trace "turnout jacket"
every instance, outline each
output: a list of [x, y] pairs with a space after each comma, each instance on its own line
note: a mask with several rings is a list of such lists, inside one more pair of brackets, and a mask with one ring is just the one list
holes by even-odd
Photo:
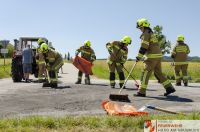
[[112, 62], [118, 63], [122, 63], [122, 64], [126, 62], [128, 53], [128, 49], [126, 45], [119, 41], [112, 41], [114, 42], [110, 42], [106, 44], [106, 48], [107, 48], [110, 55], [109, 54], [108, 61], [106, 61], [110, 64], [114, 63]]
[[76, 50], [76, 54], [81, 53], [81, 57], [91, 62], [95, 61], [96, 59], [95, 53], [93, 49], [91, 47], [81, 46], [80, 48]]
[[177, 42], [177, 43], [173, 49], [171, 55], [172, 58], [174, 59], [175, 65], [179, 65], [188, 64], [187, 59], [188, 55], [190, 52], [189, 46], [183, 42]]
[[141, 36], [140, 35], [141, 42], [141, 46], [137, 57], [139, 60], [143, 58], [144, 57], [145, 57], [149, 60], [159, 59], [163, 57], [160, 47], [157, 36], [156, 37], [156, 33], [155, 35], [150, 28], [148, 29], [149, 28], [145, 29]]
[[52, 70], [59, 70], [59, 69], [64, 63], [61, 55], [57, 52], [52, 49], [49, 48], [48, 52], [47, 53], [43, 53], [44, 57], [45, 57], [45, 61], [48, 67]]

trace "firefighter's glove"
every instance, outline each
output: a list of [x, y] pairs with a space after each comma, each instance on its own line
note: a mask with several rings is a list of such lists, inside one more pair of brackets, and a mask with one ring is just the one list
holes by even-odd
[[36, 60], [39, 60], [39, 55], [36, 55]]
[[46, 69], [49, 71], [51, 68], [49, 64], [50, 63], [46, 64]]
[[111, 53], [113, 52], [111, 47], [109, 42], [108, 44], [107, 42], [106, 47], [108, 50], [109, 54], [113, 54]]
[[175, 57], [172, 53], [171, 58], [175, 58]]
[[49, 63], [49, 60], [47, 59], [44, 60], [46, 61], [44, 62]]
[[125, 59], [122, 55], [121, 59], [121, 63], [125, 63], [126, 61], [126, 57]]
[[75, 53], [75, 56], [78, 56], [79, 52], [77, 50]]
[[109, 54], [112, 54], [112, 48], [109, 47], [108, 49], [107, 47]]
[[140, 60], [140, 58], [138, 57], [136, 57], [136, 62], [139, 62]]

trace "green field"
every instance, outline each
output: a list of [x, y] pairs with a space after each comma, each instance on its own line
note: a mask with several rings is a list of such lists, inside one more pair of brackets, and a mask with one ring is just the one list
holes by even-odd
[[16, 131], [33, 132], [31, 131], [38, 132], [42, 132], [51, 131], [53, 132], [58, 131], [85, 132], [100, 132], [116, 132], [127, 131], [138, 132], [143, 131], [144, 120], [150, 120], [150, 119], [154, 120], [158, 119], [159, 120], [200, 120], [200, 113], [192, 113], [186, 116], [182, 115], [155, 115], [139, 117], [128, 117], [106, 116], [78, 116], [80, 117], [72, 116], [58, 118], [54, 117], [49, 117], [35, 116], [19, 118], [5, 119], [1, 119], [0, 122], [0, 131], [14, 132]]
[[[108, 66], [105, 60], [96, 60], [94, 64], [93, 71], [95, 75], [96, 76], [100, 78], [107, 79], [109, 78], [109, 71]], [[193, 82], [199, 82], [200, 80], [200, 63], [198, 62], [190, 62], [189, 65], [188, 70], [188, 74], [191, 78]], [[165, 75], [168, 74], [168, 76], [174, 76], [174, 72], [173, 68], [175, 68], [170, 65], [171, 62], [162, 62], [162, 70]], [[132, 74], [136, 79], [140, 79], [141, 72], [144, 66], [144, 64], [143, 62], [139, 62], [136, 66], [136, 67]], [[129, 61], [125, 63], [125, 66], [128, 71], [130, 71], [131, 68], [134, 63], [133, 61]], [[155, 79], [154, 75], [152, 75], [150, 79]], [[126, 74], [127, 75], [126, 71], [124, 71]]]
[[5, 78], [6, 78], [10, 77], [11, 65], [10, 66], [11, 62], [11, 59], [5, 59], [5, 68], [4, 65], [4, 59], [1, 58], [0, 61], [0, 79]]

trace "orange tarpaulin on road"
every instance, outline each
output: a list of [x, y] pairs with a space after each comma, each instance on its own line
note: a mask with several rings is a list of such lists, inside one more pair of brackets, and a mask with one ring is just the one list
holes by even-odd
[[115, 102], [109, 101], [103, 101], [102, 104], [102, 106], [109, 115], [113, 115], [128, 116], [135, 116], [148, 115], [148, 113], [146, 112], [138, 112], [136, 108], [131, 105], [127, 104], [119, 104]]
[[78, 56], [76, 56], [73, 60], [73, 64], [75, 67], [81, 71], [86, 74], [93, 75], [92, 68], [92, 63], [86, 60], [85, 59]]

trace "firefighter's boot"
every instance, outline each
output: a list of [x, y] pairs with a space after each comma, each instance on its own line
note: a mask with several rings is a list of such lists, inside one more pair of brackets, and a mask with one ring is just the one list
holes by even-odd
[[166, 88], [166, 93], [164, 93], [164, 96], [168, 96], [170, 94], [175, 92], [176, 91], [173, 86], [169, 86], [171, 87]]
[[51, 84], [48, 82], [44, 82], [42, 87], [51, 87]]
[[57, 83], [50, 83], [52, 89], [53, 88], [57, 88], [58, 87]]
[[86, 75], [85, 78], [85, 83], [86, 85], [90, 85], [90, 79], [89, 75]]
[[77, 84], [81, 84], [81, 79], [79, 79], [74, 83]]
[[146, 97], [146, 94], [145, 94], [138, 92], [135, 94], [134, 95], [134, 96], [141, 97]]
[[181, 86], [181, 82], [177, 82], [176, 85], [177, 86]]
[[[122, 88], [124, 84], [125, 83], [120, 83], [119, 86], [120, 84], [120, 88]], [[125, 85], [123, 89], [126, 89], [126, 87]]]
[[184, 82], [184, 86], [188, 86], [188, 82]]

